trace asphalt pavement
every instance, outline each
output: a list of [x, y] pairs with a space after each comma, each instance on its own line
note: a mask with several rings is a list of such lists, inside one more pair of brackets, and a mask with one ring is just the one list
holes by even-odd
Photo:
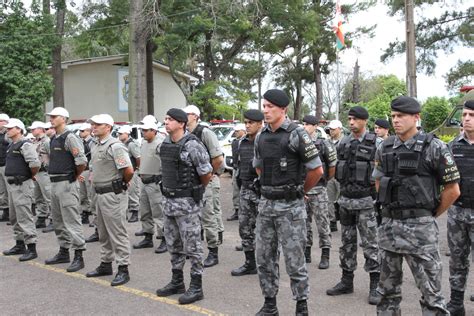
[[[244, 263], [244, 253], [233, 250], [239, 241], [237, 221], [229, 222], [225, 220], [232, 212], [232, 196], [231, 177], [226, 174], [221, 177], [221, 200], [225, 229], [223, 245], [219, 249], [219, 264], [205, 270], [203, 277], [204, 300], [188, 305], [178, 305], [178, 295], [162, 298], [155, 296], [156, 289], [167, 284], [171, 276], [170, 258], [168, 253], [155, 254], [153, 249], [132, 250], [130, 270], [131, 281], [123, 286], [112, 288], [109, 283], [114, 277], [86, 278], [85, 273], [94, 269], [100, 262], [99, 256], [100, 248], [98, 243], [87, 244], [87, 250], [84, 254], [86, 268], [75, 273], [66, 273], [67, 264], [48, 266], [44, 265], [44, 260], [56, 254], [58, 247], [54, 233], [45, 234], [40, 232], [37, 248], [39, 257], [32, 261], [20, 263], [17, 256], [7, 257], [0, 255], [0, 314], [5, 315], [202, 315], [253, 315], [259, 310], [263, 303], [257, 275], [238, 277], [231, 276], [230, 271]], [[326, 271], [317, 269], [321, 250], [313, 246], [312, 262], [308, 268], [310, 279], [310, 297], [308, 302], [310, 315], [375, 315], [375, 307], [367, 303], [369, 276], [363, 269], [364, 259], [361, 249], [358, 250], [358, 268], [355, 274], [355, 290], [353, 294], [334, 297], [327, 296], [324, 292], [339, 281], [341, 274], [339, 263], [338, 249], [340, 245], [340, 231], [333, 233], [330, 266]], [[404, 264], [404, 276], [402, 310], [403, 315], [419, 315], [421, 310], [419, 305], [420, 293], [417, 289], [408, 266]], [[289, 279], [286, 273], [284, 262], [280, 260], [280, 289], [277, 299], [280, 315], [294, 315], [295, 303], [292, 299]], [[446, 214], [439, 221], [443, 270], [442, 287], [445, 298], [449, 300], [449, 276], [446, 235]], [[0, 222], [0, 251], [7, 249], [13, 246], [12, 227]], [[469, 301], [469, 296], [474, 293], [473, 277], [471, 272], [465, 299], [466, 315], [474, 315], [474, 302]], [[127, 224], [132, 244], [142, 239], [133, 235], [141, 227], [139, 223]], [[189, 263], [184, 269], [186, 286], [189, 284]], [[84, 225], [85, 235], [89, 236], [94, 231], [88, 225]], [[315, 245], [317, 245], [317, 234], [315, 234]], [[114, 272], [118, 269], [114, 263]], [[160, 242], [156, 239], [155, 246]]]

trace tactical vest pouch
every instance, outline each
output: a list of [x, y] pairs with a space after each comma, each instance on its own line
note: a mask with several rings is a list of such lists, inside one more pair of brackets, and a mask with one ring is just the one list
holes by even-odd
[[391, 198], [390, 194], [391, 190], [391, 178], [389, 177], [381, 177], [380, 180], [378, 195], [378, 202], [382, 204], [382, 205], [386, 205], [391, 203]]
[[392, 153], [385, 153], [382, 155], [383, 167], [383, 172], [386, 174], [391, 174], [394, 172], [395, 168], [395, 155]]
[[368, 165], [369, 167], [368, 162], [364, 161], [356, 161], [356, 166], [355, 175], [356, 179], [355, 180], [359, 183], [367, 183], [367, 178], [369, 170]]
[[347, 161], [343, 161], [339, 160], [337, 161], [336, 172], [336, 176], [335, 174], [336, 180], [338, 180], [340, 183], [344, 178], [344, 176], [347, 175]]
[[373, 154], [374, 148], [371, 146], [366, 146], [361, 144], [357, 146], [356, 153], [356, 159], [359, 160], [369, 161], [373, 159]]
[[[112, 182], [112, 187], [113, 191], [115, 194], [119, 194], [126, 190], [126, 184], [123, 183], [122, 179], [118, 179]], [[125, 185], [125, 190], [124, 188]]]
[[418, 166], [419, 154], [416, 152], [402, 152], [398, 154], [398, 160], [399, 158], [398, 164], [399, 174], [402, 175], [408, 176], [412, 175], [417, 174], [418, 170]]
[[198, 203], [203, 199], [204, 194], [205, 190], [204, 186], [194, 186], [192, 190], [192, 196], [195, 202]]

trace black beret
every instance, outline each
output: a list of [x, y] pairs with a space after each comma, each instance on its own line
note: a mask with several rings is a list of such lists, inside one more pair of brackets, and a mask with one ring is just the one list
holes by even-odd
[[167, 115], [179, 122], [182, 122], [187, 123], [188, 119], [187, 114], [181, 109], [176, 108], [172, 108], [168, 110], [166, 114]]
[[313, 125], [317, 125], [318, 123], [318, 121], [315, 116], [311, 115], [306, 115], [305, 117], [304, 115], [303, 122]]
[[257, 121], [255, 122], [262, 121], [264, 118], [264, 116], [262, 112], [258, 110], [254, 109], [251, 109], [244, 112], [244, 117], [252, 121]]
[[348, 114], [349, 116], [353, 116], [360, 119], [368, 119], [369, 115], [368, 111], [363, 107], [361, 106], [355, 106], [350, 109]]
[[406, 96], [400, 96], [391, 101], [391, 107], [392, 111], [395, 111], [410, 114], [417, 114], [421, 112], [421, 106], [418, 101], [414, 98]]
[[380, 127], [385, 129], [389, 129], [390, 128], [390, 124], [387, 120], [383, 119], [378, 119], [375, 121], [375, 125], [379, 126]]
[[277, 89], [271, 89], [267, 91], [266, 91], [263, 96], [266, 100], [279, 107], [287, 107], [289, 103], [289, 99], [285, 92], [281, 90]]
[[474, 110], [474, 100], [469, 100], [464, 103], [464, 107], [470, 109], [470, 110]]

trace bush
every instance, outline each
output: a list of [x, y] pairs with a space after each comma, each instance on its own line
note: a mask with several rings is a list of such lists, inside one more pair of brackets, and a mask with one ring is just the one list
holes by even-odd
[[452, 107], [447, 99], [443, 97], [429, 97], [423, 105], [421, 115], [423, 129], [428, 132], [433, 130], [441, 124], [442, 124], [451, 111]]

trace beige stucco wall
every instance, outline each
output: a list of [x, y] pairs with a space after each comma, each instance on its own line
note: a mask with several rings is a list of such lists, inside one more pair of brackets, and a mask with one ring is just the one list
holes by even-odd
[[[108, 61], [96, 62], [85, 64], [68, 65], [64, 72], [64, 84], [65, 106], [70, 113], [72, 119], [86, 119], [96, 114], [105, 113], [111, 114], [115, 121], [128, 121], [128, 112], [123, 112], [119, 111], [118, 98], [118, 69], [125, 68], [114, 64], [119, 64], [121, 60], [106, 60]], [[186, 103], [185, 97], [168, 72], [154, 67], [154, 96], [155, 116], [162, 122], [166, 112], [170, 107], [184, 107]], [[50, 101], [46, 106], [47, 113], [53, 107]]]

